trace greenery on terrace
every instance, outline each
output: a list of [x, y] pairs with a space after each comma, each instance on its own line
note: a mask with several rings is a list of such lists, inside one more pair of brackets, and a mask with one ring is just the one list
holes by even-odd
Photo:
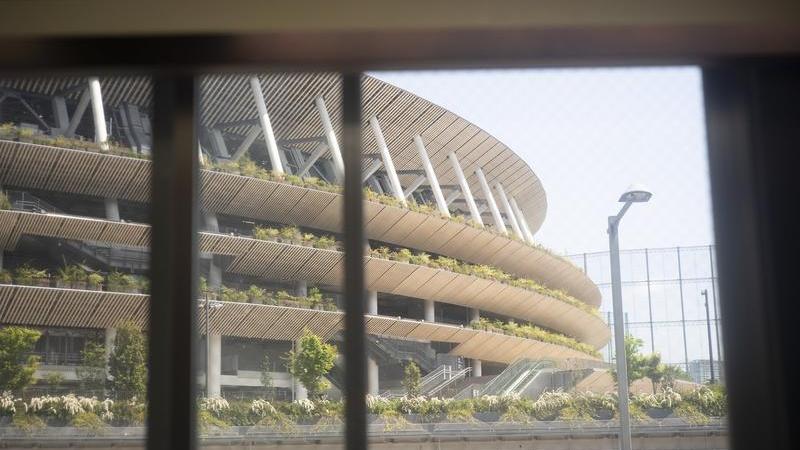
[[474, 329], [495, 332], [539, 341], [566, 347], [599, 358], [600, 354], [595, 348], [590, 345], [559, 333], [552, 332], [530, 324], [519, 324], [513, 321], [505, 322], [485, 318], [470, 322], [470, 327]]
[[[466, 263], [455, 259], [442, 256], [433, 256], [424, 252], [413, 252], [409, 249], [403, 248], [395, 251], [385, 247], [370, 249], [371, 257], [440, 269], [502, 283], [541, 294], [558, 300], [580, 309], [599, 318], [599, 312], [596, 308], [581, 301], [571, 296], [562, 290], [552, 289], [530, 279], [517, 277], [492, 266]], [[325, 249], [339, 250], [342, 246], [331, 236], [319, 236], [312, 233], [301, 232], [297, 227], [291, 226], [279, 228], [256, 226], [253, 230], [253, 238], [262, 240], [288, 243], [310, 247]]]
[[255, 285], [250, 285], [248, 289], [242, 290], [229, 287], [223, 285], [218, 289], [209, 288], [206, 279], [201, 276], [200, 283], [200, 289], [201, 295], [214, 299], [227, 302], [247, 303], [283, 306], [330, 311], [337, 311], [336, 302], [331, 298], [325, 297], [319, 289], [315, 287], [309, 289], [306, 297], [292, 295], [285, 291], [281, 290], [274, 292], [261, 288]]
[[[54, 137], [36, 133], [30, 128], [18, 127], [11, 123], [0, 124], [0, 140], [4, 139], [43, 145], [144, 159], [149, 159], [149, 155], [139, 153], [132, 149], [110, 141], [108, 150], [101, 148], [100, 144], [80, 138], [68, 138], [61, 136]], [[343, 193], [343, 187], [323, 180], [317, 177], [302, 177], [290, 174], [280, 174], [264, 168], [246, 156], [236, 161], [207, 162], [204, 167], [214, 171], [233, 174], [339, 194]], [[465, 224], [474, 228], [500, 235], [494, 228], [481, 226], [465, 216], [458, 214], [453, 214], [448, 218], [441, 215], [437, 208], [410, 200], [404, 205], [393, 196], [375, 192], [365, 186], [364, 194], [365, 200], [448, 219], [454, 222]], [[530, 244], [512, 232], [507, 235], [502, 235], [545, 252], [574, 266], [572, 261], [539, 244]]]
[[52, 287], [93, 290], [97, 291], [104, 290], [113, 292], [136, 293], [147, 293], [149, 289], [149, 284], [146, 278], [114, 271], [104, 275], [98, 272], [90, 271], [79, 265], [66, 265], [60, 268], [54, 275], [47, 270], [33, 267], [28, 264], [19, 265], [13, 272], [4, 269], [0, 271], [0, 284], [13, 284], [29, 286]]

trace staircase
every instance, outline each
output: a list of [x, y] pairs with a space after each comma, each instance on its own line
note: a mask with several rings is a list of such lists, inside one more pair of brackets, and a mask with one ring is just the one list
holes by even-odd
[[[502, 372], [480, 389], [478, 396], [490, 395], [501, 396], [509, 395], [532, 396], [538, 395], [539, 386], [536, 382], [543, 373], [551, 372], [554, 366], [553, 362], [547, 361], [541, 361], [526, 359], [522, 359], [513, 363]], [[546, 379], [546, 384], [549, 384], [550, 379]], [[464, 391], [456, 396], [461, 397]]]
[[[462, 380], [468, 376], [471, 371], [471, 367], [456, 369], [449, 365], [442, 365], [429, 373], [420, 380], [420, 394], [431, 397], [440, 394], [446, 388]], [[405, 396], [405, 390], [389, 390], [380, 395], [389, 398]]]
[[420, 368], [424, 372], [429, 372], [433, 370], [437, 367], [436, 360], [436, 352], [429, 344], [425, 343], [380, 337], [372, 335], [367, 335], [367, 345], [368, 351], [379, 363], [396, 363], [399, 361], [414, 361]]

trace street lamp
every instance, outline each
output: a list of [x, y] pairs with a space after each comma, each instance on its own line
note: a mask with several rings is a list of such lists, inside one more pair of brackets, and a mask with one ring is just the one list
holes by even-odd
[[205, 315], [205, 342], [206, 340], [205, 382], [206, 396], [209, 396], [208, 389], [209, 385], [210, 361], [211, 351], [210, 346], [209, 323], [209, 309], [217, 309], [223, 307], [223, 302], [208, 299], [208, 292], [205, 293], [205, 298], [202, 303]]
[[702, 289], [701, 294], [705, 300], [705, 306], [707, 325], [708, 343], [709, 353], [710, 375], [710, 383], [713, 384], [715, 383], [715, 377], [714, 366], [713, 351], [712, 342], [711, 323], [709, 310], [708, 297], [708, 293], [707, 289]]
[[610, 253], [615, 343], [616, 351], [617, 379], [621, 429], [620, 436], [620, 450], [631, 450], [632, 445], [631, 440], [627, 364], [627, 356], [625, 352], [625, 342], [624, 317], [622, 301], [618, 235], [619, 229], [619, 224], [622, 218], [633, 203], [648, 202], [653, 194], [643, 186], [638, 184], [632, 184], [621, 196], [618, 202], [625, 203], [617, 215], [608, 217], [608, 228]]

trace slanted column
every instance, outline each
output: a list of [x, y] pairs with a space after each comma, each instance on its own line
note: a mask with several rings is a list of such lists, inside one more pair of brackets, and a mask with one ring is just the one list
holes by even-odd
[[212, 333], [210, 335], [205, 337], [208, 339], [208, 357], [209, 359], [206, 365], [208, 372], [209, 370], [208, 376], [207, 397], [219, 397], [221, 394], [221, 335]]
[[318, 110], [323, 128], [327, 144], [332, 157], [334, 172], [338, 180], [343, 181], [344, 179], [344, 165], [341, 152], [323, 97], [320, 96], [315, 99], [315, 104]]
[[509, 201], [519, 223], [521, 229], [524, 234], [527, 241], [532, 244], [534, 243], [533, 235], [521, 210], [518, 206], [516, 200], [512, 197]]
[[411, 196], [427, 179], [425, 175], [421, 175], [412, 181], [412, 182], [406, 189], [403, 194], [407, 198]]
[[393, 195], [405, 206], [406, 202], [402, 187], [390, 154], [388, 147], [376, 116], [372, 116], [369, 120], [371, 126], [381, 155], [384, 167], [388, 175]]
[[98, 77], [89, 77], [89, 90], [91, 101], [95, 130], [95, 142], [97, 142], [103, 150], [108, 150], [108, 142], [107, 129], [102, 98], [101, 86]]
[[435, 322], [435, 300], [424, 300], [424, 319], [426, 322], [433, 323]]
[[65, 98], [61, 96], [57, 96], [52, 99], [53, 114], [56, 126], [52, 131], [54, 135], [61, 134], [65, 132], [69, 126], [69, 117]]
[[485, 176], [481, 168], [476, 168], [475, 173], [478, 178], [482, 191], [494, 220], [496, 230], [500, 233], [507, 235], [507, 230], [501, 214], [498, 207]]
[[[472, 377], [478, 377], [482, 376], [482, 361], [478, 359], [472, 359]], [[480, 320], [480, 310], [476, 308], [470, 310], [470, 320], [471, 322]]]
[[280, 157], [278, 148], [264, 98], [261, 83], [257, 76], [250, 76], [250, 83], [251, 89], [259, 114], [259, 120], [266, 143], [267, 151], [272, 169], [275, 173], [284, 173], [283, 165]]
[[90, 102], [90, 91], [88, 88], [84, 90], [74, 111], [71, 118], [68, 126], [64, 134], [67, 137], [74, 137], [76, 129], [80, 123], [85, 112]]
[[367, 393], [373, 395], [379, 395], [379, 367], [377, 363], [372, 355], [368, 355], [367, 360]]
[[450, 216], [449, 210], [436, 175], [420, 135], [415, 135], [413, 139], [418, 152], [429, 183], [433, 192], [436, 203], [440, 213], [443, 216], [449, 218]]
[[501, 183], [495, 183], [495, 188], [498, 193], [506, 215], [510, 223], [515, 234], [521, 239], [525, 240], [526, 238], [521, 229], [517, 220], [514, 212], [511, 206], [507, 196]]
[[106, 215], [106, 219], [114, 221], [120, 221], [120, 217], [118, 200], [114, 198], [105, 198], [104, 201], [105, 211]]
[[471, 192], [471, 191], [455, 153], [455, 152], [448, 154], [448, 159], [449, 159], [453, 168], [469, 209], [472, 220], [481, 226], [483, 226], [483, 222], [481, 216]]

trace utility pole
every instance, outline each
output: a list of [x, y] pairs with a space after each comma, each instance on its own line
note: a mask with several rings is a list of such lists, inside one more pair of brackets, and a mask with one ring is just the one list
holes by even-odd
[[710, 383], [713, 384], [715, 383], [714, 363], [713, 357], [712, 336], [710, 316], [709, 310], [708, 297], [708, 290], [704, 289], [700, 294], [703, 295], [704, 299], [707, 323], [708, 347], [709, 351], [710, 373]]

